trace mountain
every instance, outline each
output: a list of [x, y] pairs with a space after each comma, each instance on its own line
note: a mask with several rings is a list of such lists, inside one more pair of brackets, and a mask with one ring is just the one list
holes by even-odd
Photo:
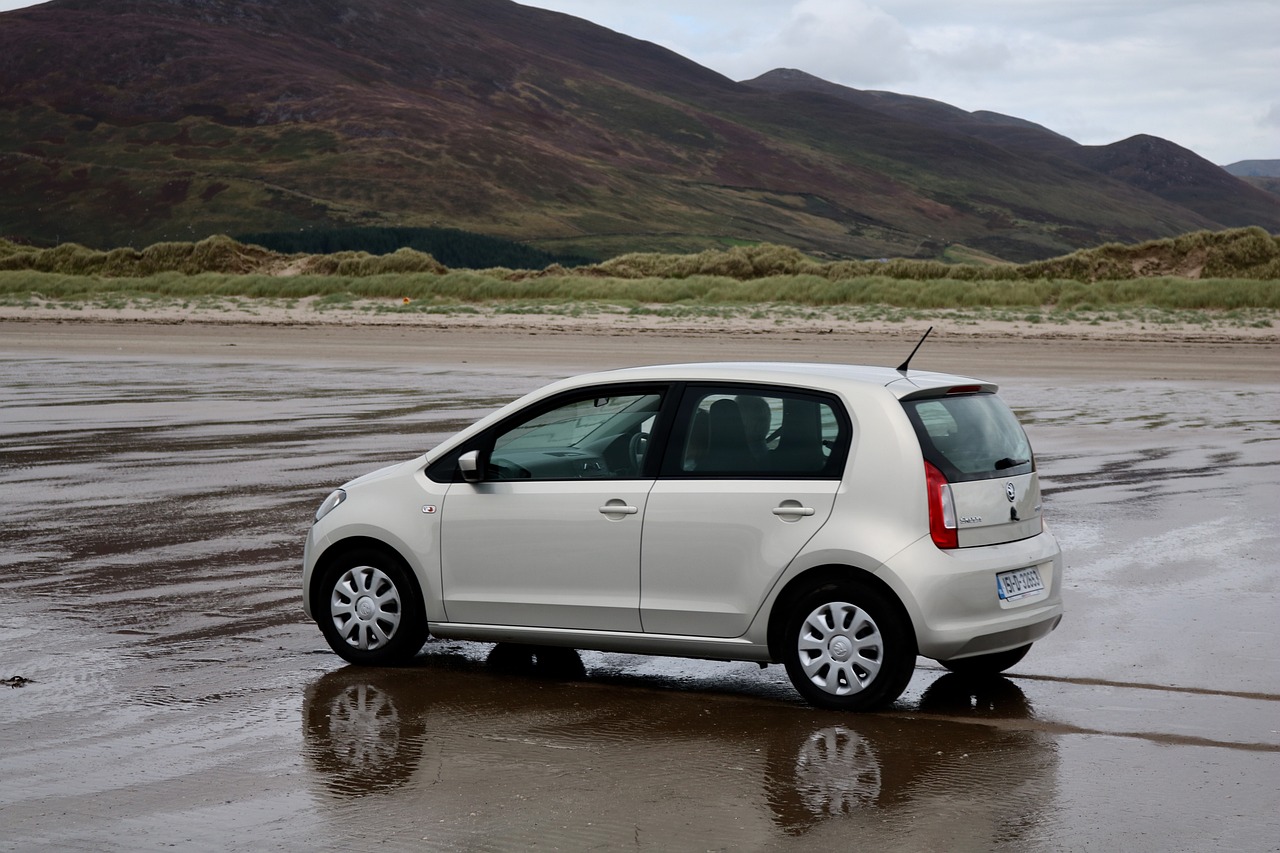
[[[887, 93], [735, 82], [671, 52], [572, 17], [499, 0], [55, 0], [0, 16], [0, 235], [74, 241], [101, 247], [236, 233], [370, 226], [449, 226], [526, 241], [553, 251], [602, 256], [633, 250], [689, 250], [738, 241], [771, 241], [830, 256], [937, 256], [955, 242], [1013, 260], [1040, 258], [1107, 241], [1128, 242], [1227, 225], [1234, 185], [1206, 184], [1204, 199], [1184, 186], [1171, 198], [1159, 182], [1130, 181], [1135, 168], [1073, 159], [1076, 143], [1030, 122]], [[1280, 205], [1256, 205], [1244, 215], [1272, 231], [1280, 230]]]

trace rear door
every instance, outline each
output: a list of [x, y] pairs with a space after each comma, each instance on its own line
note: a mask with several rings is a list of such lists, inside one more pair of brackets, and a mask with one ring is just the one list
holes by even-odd
[[645, 633], [734, 638], [746, 632], [768, 588], [830, 516], [849, 448], [851, 425], [840, 403], [832, 398], [779, 388], [704, 385], [687, 387], [664, 457], [661, 475], [648, 495], [641, 551], [640, 617]]

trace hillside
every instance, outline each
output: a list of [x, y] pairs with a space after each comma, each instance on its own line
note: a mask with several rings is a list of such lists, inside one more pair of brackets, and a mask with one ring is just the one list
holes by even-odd
[[933, 257], [957, 242], [1014, 261], [1042, 258], [1109, 241], [1130, 242], [1230, 224], [1254, 224], [1280, 231], [1280, 202], [1247, 210], [1244, 222], [1213, 218], [1231, 211], [1230, 190], [1209, 185], [1195, 208], [1059, 155], [1071, 141], [1017, 118], [958, 111], [945, 105], [878, 92], [862, 102], [825, 91], [776, 90], [732, 81], [668, 51], [574, 18], [501, 0], [366, 0], [357, 6], [338, 0], [112, 0], [53, 0], [0, 18], [0, 235], [108, 247], [236, 233], [379, 226], [460, 228], [530, 242], [548, 250], [601, 257], [634, 250], [691, 250], [741, 241], [785, 243], [819, 255]]

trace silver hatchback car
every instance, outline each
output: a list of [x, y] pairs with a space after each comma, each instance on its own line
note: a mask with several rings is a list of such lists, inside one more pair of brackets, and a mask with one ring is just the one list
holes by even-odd
[[415, 656], [429, 634], [443, 638], [784, 664], [795, 689], [816, 706], [856, 711], [884, 707], [902, 695], [920, 654], [961, 673], [998, 673], [1017, 663], [1062, 617], [1060, 548], [1044, 526], [1034, 457], [1023, 430], [990, 382], [924, 371], [844, 365], [729, 363], [643, 367], [585, 375], [554, 383], [495, 412], [421, 457], [360, 477], [327, 496], [307, 537], [303, 572], [304, 606], [334, 651], [353, 664], [399, 664]]

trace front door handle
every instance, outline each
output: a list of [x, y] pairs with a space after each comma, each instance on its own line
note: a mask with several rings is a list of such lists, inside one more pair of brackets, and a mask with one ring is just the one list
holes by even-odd
[[815, 515], [815, 511], [812, 507], [807, 507], [796, 504], [794, 505], [784, 505], [773, 508], [772, 513], [776, 516], [782, 517], [789, 516], [804, 516], [806, 517]]
[[614, 500], [604, 506], [599, 507], [599, 512], [608, 515], [630, 515], [638, 513], [638, 508], [633, 506], [627, 505], [620, 500]]

